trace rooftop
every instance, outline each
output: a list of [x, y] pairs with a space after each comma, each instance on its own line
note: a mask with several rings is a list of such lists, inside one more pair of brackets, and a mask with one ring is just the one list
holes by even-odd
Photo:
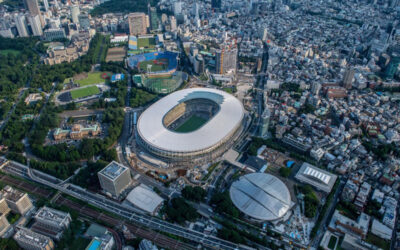
[[241, 211], [249, 216], [258, 220], [270, 221], [282, 218], [288, 211], [292, 207], [292, 203], [290, 193], [288, 189], [284, 183], [276, 177], [272, 175], [263, 173], [253, 173], [242, 176], [238, 181], [233, 183], [230, 189], [230, 196], [235, 206]]
[[321, 190], [327, 193], [329, 193], [333, 187], [336, 181], [337, 177], [337, 175], [333, 174], [322, 169], [316, 167], [308, 163], [304, 162], [299, 170], [296, 174], [295, 178], [301, 182], [306, 183], [315, 187], [316, 189]]
[[22, 197], [26, 194], [22, 192], [7, 185], [0, 191], [0, 194], [6, 198], [6, 199], [11, 201], [16, 202], [22, 198]]
[[41, 208], [40, 208], [38, 212], [36, 213], [35, 218], [39, 218], [45, 220], [46, 220], [57, 223], [59, 224], [64, 222], [67, 217], [69, 217], [69, 213], [67, 213], [50, 208], [49, 208], [45, 206]]
[[50, 238], [34, 232], [29, 229], [23, 227], [19, 227], [18, 231], [17, 232], [14, 236], [14, 239], [25, 242], [32, 245], [39, 246], [44, 249], [46, 245], [48, 245], [51, 240]]
[[[223, 140], [227, 134], [239, 126], [244, 115], [244, 109], [241, 102], [233, 96], [223, 91], [209, 88], [191, 88], [177, 91], [161, 99], [149, 107], [140, 115], [137, 126], [138, 132], [141, 138], [154, 147], [164, 150], [178, 152], [193, 152], [210, 148]], [[197, 99], [199, 98], [206, 99], [216, 102], [220, 107], [219, 112], [205, 124], [197, 130], [187, 133], [181, 133], [170, 130], [163, 125], [164, 116], [177, 105], [192, 99]]]
[[154, 213], [159, 205], [164, 201], [161, 197], [151, 190], [146, 186], [142, 184], [133, 189], [129, 194], [126, 199], [134, 205], [150, 213]]
[[112, 180], [114, 180], [118, 177], [125, 171], [128, 169], [128, 168], [114, 161], [112, 161], [112, 162], [105, 167], [105, 168], [100, 171], [101, 174], [108, 178]]

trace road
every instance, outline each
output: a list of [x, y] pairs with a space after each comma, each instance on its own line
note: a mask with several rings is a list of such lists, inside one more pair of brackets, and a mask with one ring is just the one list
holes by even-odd
[[257, 115], [258, 117], [257, 122], [254, 123], [254, 126], [252, 130], [252, 134], [256, 135], [258, 134], [259, 126], [261, 121], [261, 117], [264, 110], [264, 88], [267, 82], [268, 78], [268, 72], [267, 74], [269, 55], [269, 48], [268, 46], [265, 42], [264, 45], [262, 59], [262, 63], [260, 72], [257, 76], [256, 87], [256, 96], [258, 103], [257, 111]]
[[57, 86], [57, 83], [54, 83], [49, 95], [47, 95], [43, 105], [40, 111], [38, 116], [35, 119], [32, 126], [27, 134], [25, 135], [24, 142], [25, 147], [24, 151], [26, 155], [26, 156], [29, 160], [30, 158], [38, 160], [38, 158], [33, 154], [29, 143], [29, 139], [28, 137], [34, 130], [38, 121], [39, 121], [41, 116], [54, 92]]
[[339, 199], [339, 196], [342, 192], [346, 182], [346, 180], [340, 180], [340, 182], [338, 188], [337, 188], [331, 203], [330, 204], [324, 215], [324, 216], [321, 220], [320, 227], [317, 233], [317, 234], [313, 240], [310, 245], [317, 249], [319, 245], [320, 241], [321, 241], [328, 223], [329, 223]]
[[115, 214], [136, 225], [144, 226], [144, 227], [178, 236], [203, 245], [207, 247], [222, 249], [247, 249], [236, 244], [218, 238], [213, 236], [182, 227], [182, 226], [170, 223], [158, 218], [146, 214], [138, 209], [126, 206], [109, 199], [106, 197], [99, 194], [93, 193], [72, 184], [62, 184], [62, 181], [36, 170], [34, 171], [27, 166], [11, 161], [12, 164], [7, 165], [8, 169], [3, 168], [2, 170], [39, 183], [48, 186], [68, 195]]

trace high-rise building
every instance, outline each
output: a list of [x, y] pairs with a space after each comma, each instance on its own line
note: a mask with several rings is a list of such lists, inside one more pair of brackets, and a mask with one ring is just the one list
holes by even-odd
[[130, 185], [132, 180], [129, 168], [126, 167], [114, 161], [105, 167], [105, 168], [98, 172], [98, 176], [100, 184], [104, 192], [111, 194], [114, 197], [119, 197], [124, 190]]
[[54, 249], [54, 243], [49, 237], [42, 235], [24, 227], [19, 227], [17, 232], [15, 233], [13, 237], [20, 247], [24, 249], [35, 250], [49, 250]]
[[175, 17], [174, 16], [170, 16], [170, 19], [171, 31], [176, 31], [177, 27], [177, 21]]
[[313, 95], [319, 95], [319, 93], [321, 89], [321, 84], [317, 82], [313, 82], [311, 86], [311, 91]]
[[352, 83], [354, 78], [355, 72], [353, 68], [349, 68], [345, 71], [343, 79], [342, 86], [347, 89], [351, 89], [352, 87]]
[[147, 33], [147, 21], [145, 13], [143, 13], [136, 12], [128, 15], [128, 19], [130, 35], [143, 35]]
[[26, 7], [30, 13], [30, 14], [34, 16], [39, 15], [40, 20], [41, 24], [42, 28], [43, 27], [45, 26], [45, 22], [43, 16], [41, 14], [38, 2], [38, 0], [24, 0], [24, 3]]
[[195, 2], [193, 5], [193, 10], [192, 8], [193, 16], [198, 17], [199, 15], [199, 11], [200, 7], [199, 3]]
[[87, 30], [90, 29], [90, 22], [88, 14], [81, 14], [78, 16], [79, 22], [81, 29]]
[[10, 225], [7, 219], [7, 214], [1, 213], [0, 214], [0, 236], [3, 236], [5, 232], [7, 232], [10, 227]]
[[6, 185], [0, 192], [0, 195], [4, 197], [10, 209], [15, 213], [21, 214], [24, 215], [30, 210], [31, 210], [33, 206], [31, 201], [27, 193], [24, 193], [18, 190], [14, 189], [10, 186]]
[[43, 2], [46, 12], [50, 9], [49, 8], [48, 0], [43, 0]]
[[400, 55], [394, 52], [392, 55], [391, 55], [389, 64], [387, 65], [385, 69], [384, 76], [389, 79], [393, 79], [394, 75], [397, 71], [398, 67], [400, 63]]
[[74, 24], [75, 22], [75, 24], [79, 23], [79, 17], [78, 19], [80, 12], [79, 7], [78, 5], [74, 5], [70, 7], [71, 14], [71, 18]]
[[32, 15], [28, 17], [29, 22], [32, 30], [33, 35], [36, 36], [41, 36], [43, 35], [43, 31], [41, 26], [40, 17], [38, 15], [34, 16], [33, 17]]
[[182, 14], [182, 3], [181, 1], [177, 1], [174, 3], [173, 10], [175, 16]]
[[15, 21], [17, 29], [20, 38], [21, 37], [28, 37], [27, 25], [25, 16], [22, 14], [20, 14], [15, 16]]
[[231, 72], [236, 72], [237, 64], [237, 56], [238, 52], [237, 48], [223, 48], [225, 49], [218, 50], [216, 53], [216, 73], [219, 74], [225, 74]]
[[265, 28], [262, 30], [262, 34], [261, 38], [263, 42], [267, 42], [268, 36], [268, 30], [269, 29]]
[[271, 113], [268, 107], [267, 106], [262, 114], [261, 119], [261, 123], [259, 129], [261, 138], [262, 137], [266, 137], [268, 135], [268, 131], [269, 127]]

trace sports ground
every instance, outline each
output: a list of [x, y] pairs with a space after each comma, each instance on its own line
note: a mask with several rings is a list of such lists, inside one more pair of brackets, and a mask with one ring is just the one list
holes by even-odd
[[76, 99], [85, 97], [93, 95], [99, 94], [100, 92], [99, 88], [96, 86], [91, 86], [83, 88], [82, 88], [70, 91], [71, 97], [72, 99]]
[[145, 38], [139, 37], [137, 42], [138, 44], [137, 43], [138, 48], [154, 48], [156, 44], [155, 38], [153, 37], [147, 37]]
[[91, 85], [93, 84], [97, 84], [105, 82], [105, 80], [101, 77], [103, 73], [104, 72], [96, 72], [92, 73], [88, 73], [87, 77], [79, 80], [74, 81], [77, 83], [81, 86]]
[[166, 70], [168, 67], [168, 59], [163, 58], [165, 59], [151, 60], [143, 61], [138, 64], [139, 67], [141, 71], [147, 72], [147, 67], [148, 65], [152, 65], [151, 68], [151, 72], [156, 72]]
[[181, 125], [174, 130], [177, 132], [186, 133], [191, 132], [198, 129], [199, 128], [207, 122], [207, 119], [205, 119], [196, 115], [192, 115], [190, 118]]

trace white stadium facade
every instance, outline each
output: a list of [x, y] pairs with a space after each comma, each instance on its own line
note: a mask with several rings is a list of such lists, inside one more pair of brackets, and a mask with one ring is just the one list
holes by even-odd
[[[136, 128], [138, 144], [148, 152], [169, 162], [180, 161], [193, 161], [196, 159], [201, 159], [208, 160], [222, 153], [226, 149], [226, 145], [233, 141], [232, 138], [242, 130], [242, 125], [245, 112], [242, 103], [235, 97], [221, 90], [206, 88], [191, 88], [174, 92], [154, 103], [141, 114], [138, 120]], [[180, 131], [178, 129], [194, 117], [204, 122], [193, 130]]]
[[291, 195], [286, 185], [279, 179], [273, 175], [262, 173], [252, 173], [243, 176], [232, 184], [230, 190], [230, 196], [233, 203], [239, 210], [251, 219], [255, 221], [279, 221], [285, 217], [294, 204], [291, 200]]

